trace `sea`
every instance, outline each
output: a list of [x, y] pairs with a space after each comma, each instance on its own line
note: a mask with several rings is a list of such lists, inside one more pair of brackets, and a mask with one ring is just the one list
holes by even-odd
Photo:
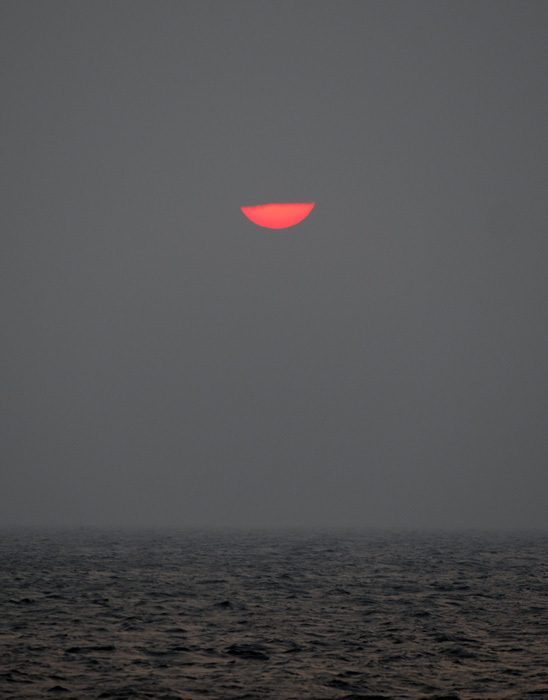
[[42, 698], [192, 700], [204, 699], [355, 700], [405, 699], [448, 700], [548, 698], [548, 532], [462, 532], [225, 530], [79, 529], [72, 530], [6, 529], [0, 531], [0, 699], [36, 699]]

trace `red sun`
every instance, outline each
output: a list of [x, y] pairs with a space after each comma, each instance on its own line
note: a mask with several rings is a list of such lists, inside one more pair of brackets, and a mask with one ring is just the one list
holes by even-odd
[[241, 207], [242, 211], [248, 219], [257, 224], [264, 227], [279, 229], [296, 225], [309, 215], [315, 204], [313, 201], [312, 203], [273, 203], [262, 205], [246, 207]]

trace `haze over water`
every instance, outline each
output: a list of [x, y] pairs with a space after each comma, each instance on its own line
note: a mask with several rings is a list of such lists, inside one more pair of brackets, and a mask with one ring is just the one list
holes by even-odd
[[[2, 150], [0, 228], [2, 357], [0, 379], [2, 417], [0, 523], [6, 525], [232, 527], [429, 527], [548, 528], [548, 377], [548, 224], [548, 92], [546, 88], [548, 3], [531, 1], [434, 2], [426, 1], [202, 1], [35, 2], [3, 0], [0, 27], [1, 146]], [[295, 228], [267, 231], [248, 221], [239, 207], [270, 202], [317, 202], [309, 216]]]
[[[546, 534], [548, 527], [548, 196], [547, 1], [433, 2], [429, 0], [237, 0], [119, 0], [112, 2], [4, 0], [0, 5], [0, 192], [0, 329], [0, 527], [0, 696], [15, 700], [47, 697], [173, 700], [378, 698], [488, 700], [547, 698]], [[270, 202], [316, 202], [313, 211], [293, 229], [263, 230], [245, 217], [240, 208]]]

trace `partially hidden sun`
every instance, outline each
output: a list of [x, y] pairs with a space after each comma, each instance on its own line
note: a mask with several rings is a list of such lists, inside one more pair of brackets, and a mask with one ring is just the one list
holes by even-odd
[[312, 202], [310, 203], [273, 203], [255, 206], [241, 207], [242, 211], [248, 219], [261, 226], [276, 229], [286, 228], [297, 224], [307, 217], [316, 203]]

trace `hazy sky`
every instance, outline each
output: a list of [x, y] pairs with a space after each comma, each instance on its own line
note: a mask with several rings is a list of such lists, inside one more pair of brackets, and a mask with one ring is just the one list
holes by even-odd
[[[548, 3], [525, 1], [198, 1], [36, 2], [4, 0], [0, 7], [1, 123], [1, 407], [0, 524], [242, 526], [548, 527], [548, 90]], [[260, 228], [243, 217], [240, 206], [278, 201], [316, 201], [316, 208], [302, 224], [282, 231]]]

